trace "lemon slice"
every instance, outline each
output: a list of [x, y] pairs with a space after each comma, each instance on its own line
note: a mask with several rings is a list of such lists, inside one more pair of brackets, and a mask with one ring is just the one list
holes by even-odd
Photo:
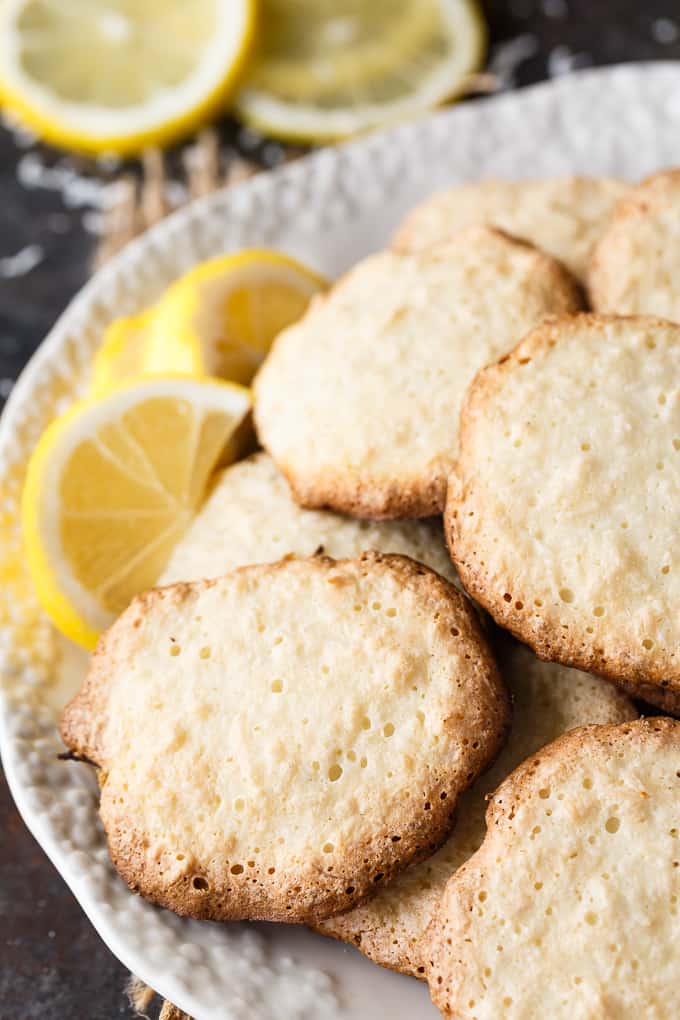
[[[102, 395], [114, 387], [137, 378], [145, 374], [146, 354], [150, 324], [155, 309], [151, 307], [136, 315], [119, 318], [111, 323], [105, 332], [103, 343], [94, 357], [90, 390], [93, 395]], [[167, 363], [162, 370], [163, 374], [178, 372], [177, 367]]]
[[128, 155], [148, 144], [165, 144], [190, 131], [213, 114], [222, 109], [249, 52], [254, 22], [254, 0], [20, 0], [0, 2], [0, 96], [5, 104], [42, 137], [58, 145], [88, 153], [111, 152]]
[[169, 370], [210, 375], [248, 384], [268, 351], [275, 336], [303, 314], [311, 298], [327, 286], [327, 282], [298, 262], [277, 252], [253, 249], [214, 259], [198, 265], [169, 288], [158, 303], [150, 320], [148, 340], [145, 347], [146, 371], [152, 373]]
[[231, 441], [251, 407], [249, 390], [219, 381], [167, 377], [143, 380], [116, 390], [105, 397], [80, 402], [50, 425], [41, 438], [29, 464], [22, 500], [22, 519], [26, 557], [40, 601], [59, 630], [78, 643], [91, 649], [101, 631], [125, 608], [134, 595], [153, 586], [203, 496], [209, 478], [217, 464], [234, 457]]
[[283, 139], [307, 142], [335, 140], [416, 115], [462, 92], [469, 76], [482, 65], [486, 46], [486, 28], [476, 0], [404, 0], [399, 4], [386, 0], [261, 0], [259, 48], [234, 103], [237, 114], [263, 132]]
[[156, 305], [137, 314], [115, 320], [106, 331], [103, 342], [94, 359], [91, 392], [95, 395], [107, 392], [113, 386], [145, 375], [168, 374], [211, 375], [248, 384], [277, 334], [303, 314], [311, 298], [327, 286], [327, 282], [305, 266], [275, 251], [247, 250], [234, 255], [220, 257], [198, 265], [169, 288]]

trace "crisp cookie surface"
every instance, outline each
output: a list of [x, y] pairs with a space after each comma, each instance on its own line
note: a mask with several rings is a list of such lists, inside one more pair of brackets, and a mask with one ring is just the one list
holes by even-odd
[[597, 726], [573, 730], [519, 767], [497, 791], [487, 812], [488, 833], [480, 851], [450, 880], [427, 936], [427, 975], [433, 1000], [444, 1016], [464, 1020], [614, 1020], [667, 1020], [680, 1014], [678, 899], [680, 892], [680, 721], [658, 718], [611, 726]]
[[506, 628], [533, 647], [539, 656], [630, 683], [649, 683], [680, 690], [680, 577], [674, 557], [680, 489], [680, 326], [653, 319], [621, 319], [584, 315], [547, 323], [530, 334], [510, 355], [479, 374], [469, 392], [461, 418], [460, 456], [450, 482], [444, 526], [452, 555], [466, 589]]
[[287, 483], [266, 453], [259, 453], [226, 469], [218, 478], [208, 499], [175, 549], [159, 582], [163, 584], [216, 577], [238, 567], [252, 563], [271, 562], [291, 553], [300, 556], [312, 555], [321, 548], [326, 555], [336, 559], [356, 556], [368, 550], [407, 555], [457, 584], [457, 578], [445, 545], [440, 521], [371, 522], [358, 520], [327, 512], [301, 509], [292, 499]]
[[352, 943], [377, 963], [423, 978], [425, 959], [422, 949], [422, 939], [449, 878], [480, 847], [485, 835], [486, 798], [525, 758], [570, 729], [590, 723], [619, 723], [634, 719], [638, 714], [630, 700], [607, 681], [555, 664], [541, 663], [527, 647], [507, 640], [497, 651], [502, 675], [513, 698], [513, 721], [508, 741], [493, 765], [459, 798], [454, 831], [442, 848], [427, 860], [414, 864], [371, 899], [346, 913], [322, 922], [316, 928], [321, 932]]
[[69, 748], [100, 767], [102, 816], [113, 861], [131, 888], [179, 913], [199, 918], [310, 921], [348, 907], [420, 855], [431, 852], [448, 834], [457, 796], [490, 760], [504, 738], [508, 717], [507, 695], [472, 608], [458, 591], [431, 571], [405, 557], [372, 554], [337, 562], [321, 557], [243, 568], [220, 579], [158, 588], [136, 599], [99, 643], [85, 686], [62, 715], [62, 737]]
[[255, 382], [255, 419], [259, 437], [291, 485], [295, 500], [307, 507], [327, 507], [361, 517], [388, 518], [431, 516], [443, 510], [447, 475], [455, 457], [458, 413], [465, 390], [478, 368], [511, 348], [524, 333], [551, 312], [570, 312], [580, 307], [576, 284], [562, 267], [549, 257], [490, 228], [473, 227], [435, 249], [411, 256], [385, 251], [361, 261], [327, 295], [314, 300], [303, 319], [279, 335]]
[[594, 249], [588, 275], [588, 285], [592, 305], [597, 311], [622, 315], [649, 314], [680, 322], [680, 292], [677, 282], [680, 271], [680, 170], [670, 170], [653, 175], [635, 188], [618, 204], [606, 229]]
[[494, 179], [464, 185], [433, 195], [408, 215], [396, 234], [393, 244], [398, 251], [417, 251], [446, 239], [457, 230], [478, 223], [489, 223], [535, 245], [562, 262], [581, 280], [585, 278], [591, 248], [602, 232], [615, 205], [628, 192], [628, 185], [611, 178], [565, 177], [543, 180], [510, 181]]
[[675, 717], [680, 717], [680, 691], [649, 684], [622, 683], [617, 686], [632, 698], [638, 699]]

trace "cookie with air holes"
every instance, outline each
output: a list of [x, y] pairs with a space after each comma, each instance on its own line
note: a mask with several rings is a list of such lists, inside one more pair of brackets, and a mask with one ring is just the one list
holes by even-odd
[[466, 388], [478, 368], [511, 348], [524, 333], [550, 313], [574, 311], [581, 306], [578, 286], [564, 268], [544, 253], [487, 227], [472, 227], [444, 244], [413, 255], [383, 251], [360, 262], [328, 293], [314, 301], [303, 318], [278, 336], [254, 383], [255, 419], [259, 438], [289, 482], [295, 501], [308, 508], [328, 508], [355, 516], [376, 519], [427, 517], [443, 511], [447, 476], [455, 458], [459, 406]]
[[241, 568], [218, 579], [160, 587], [136, 599], [98, 644], [85, 685], [63, 714], [60, 733], [73, 754], [97, 765], [101, 783], [101, 813], [113, 862], [131, 888], [154, 902], [190, 917], [308, 922], [348, 908], [387, 881], [417, 857], [432, 853], [448, 834], [458, 796], [493, 758], [505, 737], [509, 712], [507, 694], [473, 609], [460, 592], [434, 572], [405, 557], [371, 553], [341, 562], [319, 556]]
[[487, 223], [532, 243], [563, 263], [580, 281], [585, 280], [591, 249], [602, 233], [615, 206], [628, 192], [628, 184], [613, 178], [571, 177], [515, 181], [491, 179], [461, 185], [432, 196], [415, 208], [400, 226], [393, 241], [395, 250], [413, 252], [448, 239], [456, 231], [475, 224]]
[[631, 190], [617, 205], [608, 224], [593, 251], [588, 273], [588, 286], [592, 307], [599, 312], [626, 315], [649, 314], [680, 322], [680, 295], [676, 284], [680, 267], [680, 168], [656, 173]]
[[621, 723], [636, 718], [638, 714], [631, 701], [612, 684], [599, 678], [555, 664], [543, 663], [525, 646], [508, 639], [498, 641], [497, 660], [513, 700], [513, 720], [507, 743], [494, 763], [459, 799], [454, 830], [445, 844], [429, 859], [412, 865], [368, 901], [345, 913], [322, 922], [316, 927], [319, 932], [351, 943], [376, 963], [424, 979], [425, 963], [422, 940], [449, 879], [482, 844], [486, 832], [485, 815], [487, 798], [515, 767], [531, 754], [570, 729], [587, 724]]
[[571, 731], [521, 765], [494, 794], [487, 813], [487, 834], [480, 850], [450, 879], [425, 939], [428, 984], [434, 1002], [445, 1017], [460, 1020], [590, 1020], [596, 1018], [663, 1020], [680, 1015], [678, 900], [680, 896], [680, 721], [660, 717], [612, 726], [591, 726]]
[[[674, 717], [680, 717], [680, 691], [668, 689], [664, 684], [660, 686], [649, 684], [623, 684], [616, 685], [631, 697], [644, 702], [646, 706], [650, 706]], [[655, 714], [649, 712], [643, 705], [643, 714]]]
[[334, 559], [353, 557], [369, 550], [405, 555], [428, 566], [453, 583], [459, 583], [444, 542], [441, 520], [370, 522], [323, 511], [305, 510], [295, 503], [285, 480], [267, 454], [261, 451], [246, 460], [234, 464], [219, 474], [205, 503], [175, 548], [159, 581], [160, 585], [216, 577], [242, 565], [275, 561], [286, 555], [310, 556], [320, 549]]
[[680, 691], [680, 573], [675, 559], [676, 511], [680, 497], [680, 326], [659, 319], [583, 315], [551, 321], [531, 332], [510, 355], [481, 371], [469, 390], [461, 416], [460, 456], [450, 480], [444, 525], [451, 554], [466, 589], [503, 626], [534, 648], [539, 656], [635, 685], [657, 685], [659, 690]]

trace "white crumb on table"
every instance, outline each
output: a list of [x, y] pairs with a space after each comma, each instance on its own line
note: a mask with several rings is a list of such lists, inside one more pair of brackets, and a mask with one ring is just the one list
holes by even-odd
[[30, 244], [11, 255], [0, 257], [0, 278], [11, 279], [25, 275], [31, 271], [44, 260], [44, 248], [38, 244]]
[[529, 33], [525, 33], [494, 47], [489, 64], [488, 72], [497, 79], [501, 90], [513, 87], [516, 82], [516, 73], [522, 63], [537, 53], [539, 49], [539, 41], [537, 37]]
[[669, 18], [662, 17], [654, 20], [651, 29], [652, 35], [655, 41], [663, 45], [673, 44], [678, 38], [680, 31], [678, 24]]

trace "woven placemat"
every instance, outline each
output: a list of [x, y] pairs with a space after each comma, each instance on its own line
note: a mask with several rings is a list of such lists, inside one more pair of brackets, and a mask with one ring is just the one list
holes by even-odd
[[152, 1020], [150, 1009], [161, 1020], [193, 1020], [190, 1016], [182, 1011], [167, 1000], [163, 1000], [148, 986], [133, 975], [128, 982], [127, 993], [130, 1004], [137, 1016], [146, 1020]]
[[[233, 152], [222, 152], [218, 134], [210, 128], [200, 134], [194, 144], [185, 147], [180, 154], [182, 181], [170, 175], [166, 158], [159, 149], [154, 148], [144, 151], [141, 160], [141, 173], [126, 172], [119, 176], [111, 190], [112, 198], [105, 211], [100, 239], [95, 255], [95, 268], [99, 268], [132, 239], [161, 220], [181, 205], [222, 188], [238, 184], [257, 173], [262, 167]], [[178, 193], [183, 197], [177, 202]]]

